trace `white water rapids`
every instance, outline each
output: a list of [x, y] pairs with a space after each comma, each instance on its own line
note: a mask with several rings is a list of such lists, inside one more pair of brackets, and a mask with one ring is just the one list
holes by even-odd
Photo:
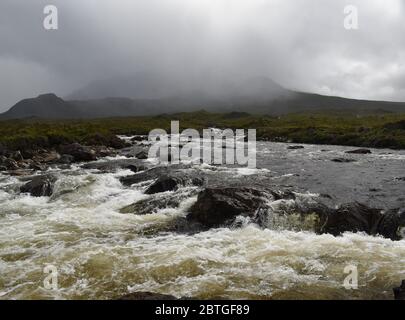
[[[250, 299], [393, 299], [392, 288], [399, 285], [405, 277], [405, 241], [395, 241], [361, 234], [347, 233], [340, 237], [328, 235], [317, 235], [312, 232], [262, 229], [252, 223], [235, 229], [221, 228], [194, 234], [163, 233], [151, 234], [144, 231], [154, 226], [164, 225], [176, 217], [186, 215], [188, 209], [196, 200], [195, 196], [187, 198], [176, 208], [166, 208], [149, 215], [121, 214], [119, 209], [136, 201], [149, 198], [143, 192], [146, 182], [126, 189], [117, 178], [132, 173], [128, 170], [122, 170], [115, 173], [100, 173], [76, 167], [68, 171], [57, 171], [58, 179], [53, 197], [35, 198], [17, 191], [22, 183], [17, 178], [0, 175], [0, 299], [113, 299], [134, 291], [149, 291], [170, 294], [181, 297]], [[358, 290], [346, 290], [342, 283], [347, 275], [343, 271], [347, 265], [355, 265], [358, 269]], [[49, 275], [43, 271], [46, 265], [54, 265], [58, 271], [58, 290], [45, 289], [43, 281]], [[252, 174], [244, 170], [240, 170], [239, 175]], [[188, 192], [188, 188], [183, 188], [176, 193]]]

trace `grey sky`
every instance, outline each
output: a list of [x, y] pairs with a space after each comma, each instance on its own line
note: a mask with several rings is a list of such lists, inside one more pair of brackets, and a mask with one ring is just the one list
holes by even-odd
[[[63, 97], [95, 80], [142, 71], [151, 71], [172, 77], [174, 81], [183, 81], [185, 77], [198, 78], [204, 74], [219, 73], [229, 76], [267, 76], [288, 88], [305, 91], [359, 98], [405, 101], [405, 5], [399, 0], [115, 0], [0, 0], [0, 110], [5, 110], [22, 98], [34, 96], [46, 92], [54, 92]], [[55, 4], [59, 10], [59, 31], [47, 31], [42, 27], [43, 7], [48, 4]], [[343, 7], [348, 4], [357, 5], [359, 12], [359, 30], [349, 31], [343, 28]]]

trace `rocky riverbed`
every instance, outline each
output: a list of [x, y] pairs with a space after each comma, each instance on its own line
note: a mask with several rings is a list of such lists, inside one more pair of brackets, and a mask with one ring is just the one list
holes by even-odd
[[[398, 287], [396, 295], [401, 296], [400, 280], [405, 279], [405, 198], [405, 152], [332, 146], [292, 145], [282, 143], [258, 142], [257, 169], [234, 166], [182, 163], [177, 165], [159, 164], [146, 156], [148, 144], [144, 136], [118, 138], [115, 148], [74, 144], [57, 146], [54, 150], [3, 151], [0, 160], [0, 299], [63, 298], [115, 299], [121, 297], [139, 297], [147, 291], [179, 298], [289, 299], [390, 299], [394, 297], [393, 288]], [[43, 289], [44, 269], [49, 264], [58, 269], [58, 290]], [[346, 290], [343, 284], [346, 275], [344, 270], [349, 264], [358, 268], [358, 289]]]

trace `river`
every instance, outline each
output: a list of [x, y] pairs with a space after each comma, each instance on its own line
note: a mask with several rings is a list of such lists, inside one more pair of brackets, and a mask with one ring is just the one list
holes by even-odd
[[[186, 214], [197, 198], [198, 187], [184, 187], [176, 191], [153, 195], [144, 194], [144, 190], [153, 181], [146, 181], [127, 187], [122, 185], [118, 178], [134, 173], [127, 169], [105, 172], [93, 169], [83, 169], [79, 163], [69, 168], [54, 168], [49, 170], [58, 177], [53, 196], [36, 198], [18, 191], [23, 182], [19, 178], [0, 174], [0, 299], [114, 299], [133, 291], [152, 291], [181, 297], [247, 299], [393, 299], [392, 289], [405, 279], [405, 240], [397, 241], [362, 234], [346, 233], [338, 238], [328, 234], [318, 235], [310, 230], [278, 222], [262, 228], [249, 221], [244, 221], [240, 227], [212, 229], [191, 234], [163, 231], [161, 227]], [[303, 149], [289, 150], [284, 143], [258, 142], [257, 169], [196, 165], [191, 169], [203, 172], [211, 185], [267, 185], [274, 189], [293, 190], [303, 202], [322, 197], [329, 206], [356, 201], [382, 209], [405, 208], [405, 151], [373, 149], [370, 155], [345, 155], [349, 147], [305, 145]], [[179, 199], [178, 205], [156, 209], [151, 215], [121, 214], [120, 209], [139, 200], [159, 198], [171, 197]], [[349, 264], [358, 268], [358, 288], [349, 290], [344, 287], [345, 269]], [[43, 271], [46, 265], [53, 265], [57, 271], [58, 289], [45, 289], [43, 281], [49, 275]], [[342, 163], [330, 161], [340, 157], [353, 158], [356, 162]]]

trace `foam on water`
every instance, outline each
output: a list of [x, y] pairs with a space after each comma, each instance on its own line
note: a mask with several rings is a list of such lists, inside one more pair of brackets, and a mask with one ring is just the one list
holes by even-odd
[[[118, 297], [132, 291], [152, 291], [182, 296], [204, 298], [311, 299], [342, 298], [351, 299], [392, 298], [392, 287], [397, 286], [405, 276], [405, 241], [394, 242], [390, 240], [361, 234], [347, 233], [340, 237], [328, 235], [317, 235], [311, 232], [286, 230], [282, 228], [260, 229], [248, 219], [242, 219], [240, 228], [221, 228], [195, 234], [182, 234], [158, 232], [152, 234], [145, 231], [168, 223], [177, 217], [185, 216], [188, 210], [196, 200], [196, 196], [186, 197], [177, 208], [162, 208], [150, 215], [121, 214], [118, 210], [137, 201], [154, 197], [143, 193], [146, 185], [138, 184], [126, 189], [119, 181], [118, 177], [130, 174], [128, 170], [101, 174], [78, 167], [56, 173], [58, 177], [53, 197], [36, 198], [17, 192], [22, 182], [16, 178], [0, 175], [0, 299], [37, 298], [61, 298], [65, 299], [84, 298], [109, 299]], [[42, 270], [48, 263], [58, 268], [59, 289], [54, 291], [43, 289], [43, 280], [47, 275]], [[348, 265], [357, 265], [359, 272], [359, 290], [347, 290], [342, 286], [345, 278], [344, 268]], [[223, 168], [204, 164], [199, 167], [204, 171], [227, 170], [236, 174], [260, 174], [267, 171], [235, 168]], [[294, 206], [295, 202], [291, 200], [283, 200], [270, 203], [274, 212], [280, 212]], [[296, 194], [297, 202], [305, 202], [317, 197], [316, 193]], [[183, 188], [160, 196], [181, 195], [194, 190], [190, 188]], [[277, 224], [285, 223], [278, 219]]]

